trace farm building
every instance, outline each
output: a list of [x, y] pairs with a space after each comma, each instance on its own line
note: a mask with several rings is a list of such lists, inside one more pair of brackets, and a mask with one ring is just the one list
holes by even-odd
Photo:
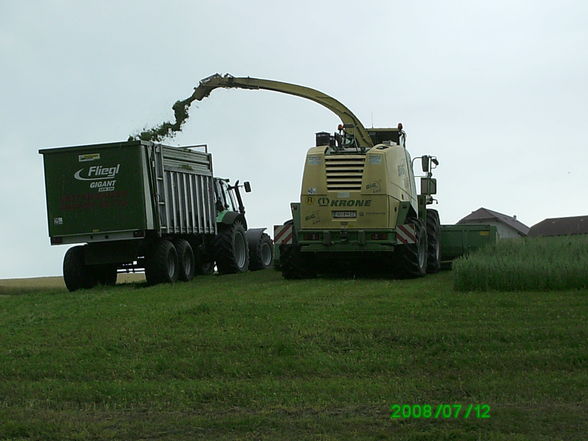
[[532, 237], [545, 236], [577, 235], [588, 234], [588, 216], [573, 216], [575, 217], [549, 218], [544, 220], [531, 227], [528, 235]]
[[510, 216], [491, 210], [484, 208], [479, 208], [456, 223], [461, 224], [487, 224], [496, 226], [499, 239], [526, 237], [529, 231], [529, 227], [516, 219], [516, 216]]

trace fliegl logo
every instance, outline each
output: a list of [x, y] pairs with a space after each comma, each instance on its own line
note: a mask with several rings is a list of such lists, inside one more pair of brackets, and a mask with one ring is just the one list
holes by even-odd
[[98, 192], [108, 191], [112, 191], [115, 189], [116, 181], [116, 177], [120, 170], [120, 163], [112, 167], [105, 167], [98, 165], [80, 169], [74, 174], [74, 179], [81, 181], [91, 181], [89, 187], [92, 189], [98, 188]]

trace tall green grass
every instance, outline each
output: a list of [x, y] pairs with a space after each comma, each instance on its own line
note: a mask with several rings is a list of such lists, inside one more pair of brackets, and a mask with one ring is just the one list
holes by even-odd
[[528, 290], [533, 291], [562, 290], [588, 287], [588, 236], [564, 236], [566, 237], [532, 238], [516, 240], [503, 240], [492, 246], [486, 247], [460, 258], [453, 263], [454, 286], [457, 291], [485, 291], [489, 290], [512, 291]]

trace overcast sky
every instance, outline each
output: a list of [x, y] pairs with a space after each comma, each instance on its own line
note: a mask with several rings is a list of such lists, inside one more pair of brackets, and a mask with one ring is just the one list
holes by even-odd
[[[108, 1], [20, 1], [0, 0], [0, 164], [0, 191], [2, 196], [0, 278], [61, 274], [62, 259], [67, 247], [51, 247], [48, 240], [42, 159], [38, 148], [118, 141], [143, 128], [171, 119], [173, 101], [189, 96], [200, 79], [217, 72], [279, 80], [309, 86], [329, 94], [347, 105], [367, 126], [393, 126], [402, 121], [408, 134], [408, 147], [412, 155], [431, 154], [438, 156], [438, 208], [443, 223], [453, 223], [481, 206], [514, 216], [530, 227], [545, 218], [588, 214], [585, 192], [588, 155], [588, 3], [584, 1], [355, 1]], [[311, 101], [271, 92], [220, 89], [192, 107], [190, 120], [172, 145], [207, 143], [214, 156], [215, 175], [251, 181], [254, 191], [245, 197], [249, 225], [270, 227], [290, 218], [289, 202], [298, 201], [305, 151], [314, 144], [314, 132], [336, 130], [338, 117]]]

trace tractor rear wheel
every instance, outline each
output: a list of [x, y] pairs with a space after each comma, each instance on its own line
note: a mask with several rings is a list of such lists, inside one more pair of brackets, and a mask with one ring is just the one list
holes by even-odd
[[297, 279], [312, 278], [316, 277], [316, 271], [314, 267], [314, 260], [312, 254], [304, 255], [300, 250], [300, 246], [297, 244], [280, 245], [280, 264], [282, 275], [285, 279]]
[[263, 233], [257, 242], [249, 249], [250, 257], [249, 269], [253, 271], [258, 270], [265, 269], [271, 266], [273, 259], [273, 242], [267, 233]]
[[178, 279], [184, 281], [190, 281], [194, 277], [195, 269], [195, 260], [193, 250], [188, 241], [184, 239], [178, 238], [173, 241], [178, 257]]
[[97, 285], [98, 281], [93, 271], [84, 261], [84, 246], [75, 246], [69, 249], [68, 249], [64, 257], [63, 266], [63, 271], [64, 281], [68, 290], [71, 292], [81, 289], [88, 289]]
[[231, 225], [222, 225], [215, 241], [214, 249], [215, 259], [219, 273], [223, 274], [238, 273], [247, 271], [249, 264], [249, 251], [244, 227], [241, 222], [236, 221]]
[[427, 253], [428, 253], [427, 260], [427, 273], [435, 273], [439, 271], [440, 267], [440, 239], [439, 241], [440, 224], [439, 213], [435, 210], [427, 210]]
[[208, 275], [213, 274], [215, 265], [213, 256], [212, 256], [210, 251], [214, 244], [208, 244], [207, 242], [201, 243], [190, 241], [194, 256], [195, 275]]
[[178, 256], [177, 252], [173, 244], [169, 240], [163, 239], [157, 239], [152, 245], [149, 250], [145, 259], [145, 273], [148, 284], [152, 285], [160, 283], [174, 283], [178, 278], [179, 273]]
[[108, 264], [102, 265], [97, 265], [90, 267], [96, 279], [98, 284], [108, 286], [112, 286], [116, 285], [117, 275], [117, 269], [116, 265]]
[[412, 278], [421, 277], [426, 274], [427, 266], [427, 243], [426, 230], [423, 222], [419, 219], [415, 217], [409, 217], [406, 223], [414, 226], [415, 234], [415, 243], [399, 245], [397, 249], [396, 258], [398, 269], [397, 275], [402, 278]]

